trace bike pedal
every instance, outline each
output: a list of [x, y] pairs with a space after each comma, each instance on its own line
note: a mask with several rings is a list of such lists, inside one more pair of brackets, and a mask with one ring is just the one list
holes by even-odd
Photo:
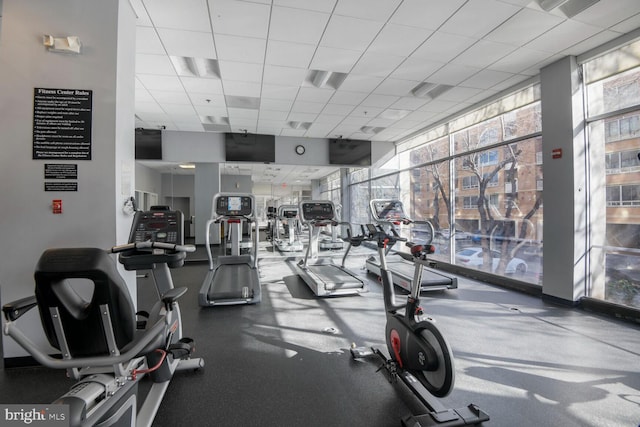
[[195, 350], [195, 341], [190, 338], [181, 338], [177, 343], [171, 344], [167, 350], [172, 356], [175, 359], [183, 359], [191, 355]]

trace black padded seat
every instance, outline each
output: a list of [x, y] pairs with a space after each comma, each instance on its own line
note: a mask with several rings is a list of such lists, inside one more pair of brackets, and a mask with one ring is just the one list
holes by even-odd
[[[117, 271], [115, 261], [103, 249], [91, 248], [58, 248], [46, 250], [42, 255], [36, 267], [35, 276], [36, 287], [35, 293], [45, 334], [50, 344], [55, 348], [60, 349], [49, 308], [58, 307], [71, 357], [87, 357], [108, 355], [109, 351], [101, 318], [100, 305], [108, 305], [117, 348], [122, 351], [134, 338], [136, 324], [135, 309], [125, 282]], [[80, 295], [74, 288], [77, 283], [93, 282], [92, 294], [88, 300], [86, 295]]]

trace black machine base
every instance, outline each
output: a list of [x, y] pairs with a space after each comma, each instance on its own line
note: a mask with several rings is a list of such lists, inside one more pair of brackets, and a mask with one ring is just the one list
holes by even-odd
[[402, 427], [422, 427], [429, 426], [448, 427], [477, 425], [490, 419], [489, 415], [474, 404], [470, 404], [466, 407], [455, 409], [450, 409], [443, 406], [438, 399], [431, 395], [425, 387], [410, 372], [399, 367], [395, 361], [387, 358], [377, 349], [373, 348], [369, 349], [362, 347], [352, 347], [350, 350], [353, 358], [356, 359], [376, 355], [382, 360], [383, 364], [378, 370], [384, 370], [390, 382], [396, 382], [399, 377], [402, 381], [428, 409], [430, 412], [424, 414], [407, 416], [401, 420]]

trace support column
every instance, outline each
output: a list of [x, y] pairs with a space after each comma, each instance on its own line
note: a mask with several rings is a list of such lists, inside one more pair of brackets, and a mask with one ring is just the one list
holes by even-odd
[[[0, 160], [0, 195], [3, 201], [3, 211], [0, 217], [0, 231], [3, 243], [0, 247], [0, 283], [3, 302], [32, 295], [34, 287], [33, 275], [36, 262], [46, 248], [75, 246], [107, 248], [127, 241], [131, 218], [123, 212], [124, 201], [134, 193], [134, 158], [135, 14], [127, 0], [106, 1], [90, 0], [3, 0], [0, 42], [0, 136], [3, 145]], [[33, 160], [34, 112], [34, 88], [91, 91], [92, 99], [90, 109], [91, 125], [87, 127], [91, 135], [90, 158], [74, 159], [59, 149], [60, 158]], [[77, 184], [77, 189], [70, 191], [45, 191], [44, 164], [62, 164], [77, 172], [77, 178], [46, 181]], [[80, 55], [49, 52], [43, 44], [44, 34], [60, 37], [78, 36], [83, 46]], [[37, 313], [30, 313], [22, 324], [27, 335], [41, 335], [36, 343], [45, 341]], [[10, 340], [4, 340], [4, 357], [22, 356], [26, 353]], [[121, 270], [130, 290], [135, 291], [135, 273]], [[62, 200], [62, 214], [52, 213], [53, 199]]]
[[543, 242], [554, 242], [544, 246], [543, 269], [543, 294], [570, 302], [575, 302], [585, 295], [588, 263], [587, 238], [587, 228], [589, 213], [587, 207], [587, 190], [585, 174], [586, 151], [582, 88], [579, 76], [579, 69], [575, 57], [566, 57], [546, 67], [541, 70], [542, 121], [544, 188], [543, 192], [544, 208]]
[[[220, 165], [217, 163], [197, 163], [195, 171], [195, 230], [196, 244], [205, 244], [206, 240], [206, 222], [212, 217], [212, 203], [214, 195], [219, 192], [221, 187], [220, 170]], [[210, 243], [220, 243], [220, 237], [219, 228], [211, 226]]]

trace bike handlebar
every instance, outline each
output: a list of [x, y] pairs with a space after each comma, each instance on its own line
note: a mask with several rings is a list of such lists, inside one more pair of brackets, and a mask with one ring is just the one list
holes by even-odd
[[150, 249], [154, 248], [157, 249], [170, 250], [176, 252], [195, 252], [196, 247], [192, 245], [182, 245], [160, 242], [145, 241], [143, 242], [137, 242], [120, 245], [111, 248], [106, 251], [112, 253], [117, 253], [126, 251], [134, 249]]

